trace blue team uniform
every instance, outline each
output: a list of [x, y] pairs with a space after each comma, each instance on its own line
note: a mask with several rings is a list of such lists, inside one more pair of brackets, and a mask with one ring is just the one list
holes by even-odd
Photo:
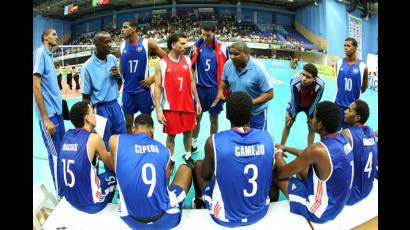
[[265, 131], [257, 129], [250, 129], [246, 132], [242, 132], [237, 130], [232, 129], [212, 135], [215, 152], [215, 178], [209, 181], [202, 192], [204, 202], [210, 213], [213, 220], [219, 224], [230, 227], [249, 225], [255, 223], [265, 216], [269, 206], [270, 201], [268, 193], [271, 187], [272, 175], [272, 169], [274, 161], [274, 142], [270, 134]]
[[349, 107], [351, 103], [359, 98], [361, 94], [361, 87], [363, 83], [364, 70], [366, 66], [364, 62], [358, 59], [354, 64], [350, 65], [346, 63], [346, 58], [341, 59], [343, 60], [338, 60], [336, 64], [337, 88], [335, 103], [339, 107], [340, 111], [340, 121], [339, 130], [343, 125], [343, 129], [349, 126], [344, 123], [344, 111]]
[[133, 45], [128, 42], [130, 41], [125, 41], [120, 45], [121, 59], [121, 70], [124, 81], [124, 86], [122, 96], [123, 109], [124, 113], [131, 114], [137, 113], [139, 110], [142, 113], [150, 114], [153, 109], [153, 102], [150, 88], [145, 88], [141, 87], [139, 82], [146, 79], [148, 76], [148, 39], [140, 37], [142, 38]]
[[109, 146], [108, 142], [111, 135], [126, 133], [126, 129], [124, 117], [120, 106], [118, 103], [117, 99], [119, 95], [117, 82], [114, 77], [110, 76], [109, 72], [112, 67], [119, 67], [115, 56], [111, 54], [107, 55], [106, 61], [101, 60], [96, 57], [95, 52], [84, 64], [81, 72], [81, 76], [83, 84], [83, 94], [90, 95], [91, 103], [96, 110], [96, 114], [107, 118], [107, 122], [105, 127], [103, 139], [107, 150], [109, 150]]
[[168, 187], [166, 175], [166, 167], [170, 160], [170, 150], [144, 133], [139, 134], [129, 134], [119, 135], [117, 149], [116, 170], [119, 192], [119, 202], [118, 211], [121, 218], [133, 229], [151, 228], [162, 229], [169, 229], [178, 225], [180, 221], [184, 199], [186, 195], [184, 190], [179, 186], [172, 184]]
[[296, 178], [292, 178], [289, 182], [288, 188], [291, 212], [297, 214], [304, 216], [308, 220], [319, 223], [323, 223], [333, 219], [340, 213], [345, 205], [351, 190], [353, 167], [353, 158], [352, 149], [346, 137], [339, 133], [335, 136], [330, 136], [322, 139], [320, 143], [324, 146], [328, 153], [331, 160], [331, 170], [330, 177], [325, 180], [320, 180], [317, 175], [313, 166], [310, 165], [306, 182]]
[[286, 110], [291, 118], [295, 118], [299, 112], [304, 111], [308, 119], [309, 118], [313, 118], [314, 112], [318, 103], [319, 103], [323, 94], [325, 83], [318, 75], [315, 80], [315, 81], [311, 87], [313, 87], [314, 95], [312, 95], [310, 105], [308, 106], [301, 106], [301, 99], [302, 79], [299, 73], [292, 77], [290, 81], [291, 93], [290, 101], [288, 102]]
[[89, 213], [96, 213], [105, 208], [106, 206], [113, 198], [116, 181], [114, 173], [110, 171], [106, 171], [106, 172], [98, 176], [98, 155], [96, 155], [95, 161], [90, 162], [87, 151], [87, 143], [91, 133], [83, 129], [69, 129], [66, 133], [63, 139], [61, 152], [58, 158], [58, 182], [60, 195], [64, 196], [69, 203], [78, 210]]
[[374, 131], [370, 127], [364, 126], [356, 126], [347, 129], [351, 132], [350, 133], [352, 138], [352, 144], [354, 160], [354, 167], [355, 167], [353, 183], [352, 187], [352, 191], [349, 198], [347, 202], [348, 205], [352, 205], [358, 202], [368, 196], [371, 191], [373, 187], [373, 182], [376, 175], [376, 171], [378, 153], [378, 149], [376, 143], [376, 139], [374, 135]]

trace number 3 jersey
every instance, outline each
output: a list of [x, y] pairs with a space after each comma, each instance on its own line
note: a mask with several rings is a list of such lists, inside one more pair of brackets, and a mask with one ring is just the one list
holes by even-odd
[[60, 195], [64, 196], [69, 203], [74, 207], [82, 211], [89, 213], [95, 213], [103, 209], [107, 203], [111, 201], [114, 188], [115, 188], [115, 177], [111, 171], [111, 176], [104, 177], [109, 173], [99, 176], [98, 173], [98, 157], [97, 153], [93, 164], [89, 159], [87, 149], [87, 143], [91, 133], [84, 129], [70, 129], [65, 134], [62, 143], [62, 149], [58, 159], [57, 170], [58, 168], [58, 184]]
[[157, 215], [164, 211], [171, 214], [179, 212], [178, 203], [171, 204], [168, 190], [166, 174], [166, 168], [170, 158], [170, 153], [168, 149], [159, 142], [151, 138], [143, 132], [138, 134], [125, 134], [119, 135], [118, 139], [116, 159], [116, 173], [119, 192], [119, 202], [118, 211], [120, 216], [125, 216], [129, 215], [140, 218], [149, 218]]
[[191, 90], [191, 77], [190, 68], [191, 62], [189, 58], [185, 55], [181, 55], [178, 62], [171, 61], [168, 56], [162, 58], [159, 62], [161, 70], [162, 78], [162, 91], [161, 105], [163, 110], [177, 111], [184, 112], [195, 112], [194, 108], [192, 91]]
[[[245, 132], [241, 127], [240, 129], [233, 129], [217, 133], [213, 135], [213, 144], [215, 152], [215, 180], [210, 182], [215, 184], [214, 185], [211, 197], [204, 195], [203, 197], [210, 205], [209, 209], [212, 217], [216, 222], [223, 225], [232, 226], [246, 225], [257, 221], [266, 214], [270, 201], [268, 194], [271, 187], [272, 175], [272, 171], [274, 160], [274, 143], [273, 139], [269, 133], [263, 130], [255, 129], [249, 129]], [[204, 194], [209, 194], [209, 187], [205, 187]]]
[[350, 196], [347, 202], [348, 205], [352, 205], [356, 203], [369, 195], [373, 187], [373, 182], [376, 175], [376, 171], [378, 152], [374, 132], [371, 128], [367, 126], [363, 126], [359, 125], [348, 129], [350, 132], [352, 139], [352, 144], [354, 160], [354, 169], [355, 167], [352, 189]]
[[357, 59], [356, 63], [348, 65], [346, 61], [346, 57], [341, 60], [338, 60], [336, 64], [337, 69], [336, 73], [337, 79], [337, 88], [336, 99], [335, 103], [340, 106], [349, 107], [351, 103], [359, 98], [361, 94], [361, 86], [362, 86], [365, 67], [365, 63], [358, 59]]

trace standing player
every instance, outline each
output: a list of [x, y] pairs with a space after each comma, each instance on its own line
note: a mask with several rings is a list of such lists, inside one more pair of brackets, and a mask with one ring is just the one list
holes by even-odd
[[368, 70], [365, 63], [357, 58], [356, 54], [357, 48], [357, 41], [353, 38], [345, 38], [344, 47], [346, 57], [336, 62], [337, 90], [335, 102], [340, 110], [340, 124], [338, 128], [339, 131], [341, 127], [345, 128], [347, 127], [344, 121], [344, 111], [349, 107], [352, 102], [360, 98], [361, 93], [364, 93], [367, 88], [368, 80]]
[[[62, 143], [61, 153], [58, 159], [58, 183], [60, 190], [60, 195], [64, 196], [69, 203], [78, 210], [89, 213], [96, 213], [102, 210], [112, 200], [116, 183], [115, 174], [112, 172], [113, 168], [111, 153], [107, 152], [103, 141], [101, 137], [92, 131], [96, 126], [96, 119], [92, 106], [85, 102], [78, 102], [71, 107], [70, 115], [70, 119], [75, 128], [68, 130], [64, 136]], [[98, 157], [102, 160], [109, 170], [102, 174], [98, 175]]]
[[[218, 224], [229, 227], [233, 227], [249, 225], [255, 223], [265, 216], [268, 210], [270, 201], [269, 196], [269, 191], [271, 187], [273, 162], [274, 162], [274, 144], [273, 139], [268, 132], [263, 130], [250, 128], [249, 123], [252, 116], [252, 100], [245, 92], [235, 92], [228, 96], [226, 107], [227, 111], [226, 116], [231, 124], [231, 129], [214, 134], [207, 139], [205, 147], [205, 158], [195, 162], [195, 174], [199, 188], [202, 192], [202, 197], [210, 213], [213, 220]], [[200, 192], [195, 189], [197, 198], [200, 196]]]
[[134, 114], [139, 111], [146, 114], [151, 114], [154, 106], [153, 103], [150, 89], [150, 85], [154, 82], [154, 76], [150, 77], [148, 72], [149, 68], [148, 55], [151, 50], [155, 52], [158, 56], [162, 57], [166, 56], [166, 52], [161, 49], [154, 40], [140, 37], [137, 32], [137, 22], [133, 20], [129, 20], [124, 22], [122, 27], [121, 34], [125, 39], [120, 46], [121, 57], [120, 62], [120, 70], [124, 80], [124, 86], [122, 96], [122, 106], [126, 121], [127, 133], [131, 134]]
[[192, 169], [182, 164], [177, 171], [172, 183], [168, 186], [171, 173], [170, 151], [159, 142], [153, 139], [154, 128], [152, 118], [146, 114], [140, 114], [135, 118], [133, 134], [113, 135], [110, 139], [110, 145], [113, 155], [113, 162], [118, 182], [119, 194], [119, 202], [118, 211], [121, 218], [133, 229], [169, 229], [178, 225], [181, 219], [183, 205], [186, 194], [190, 188], [192, 177]]
[[83, 82], [82, 80], [83, 101], [90, 101], [94, 108], [96, 108], [97, 114], [106, 118], [107, 120], [103, 138], [107, 149], [109, 149], [108, 142], [111, 135], [114, 134], [126, 133], [126, 129], [124, 120], [124, 116], [118, 103], [117, 98], [119, 94], [119, 89], [121, 88], [122, 80], [118, 70], [118, 64], [115, 56], [110, 53], [112, 39], [109, 33], [101, 31], [103, 32], [97, 32], [94, 38], [94, 43], [96, 50], [88, 60], [84, 64], [81, 71]]
[[371, 128], [364, 125], [369, 116], [369, 108], [366, 102], [359, 99], [351, 103], [350, 107], [345, 112], [345, 122], [352, 127], [342, 130], [342, 134], [346, 136], [349, 140], [353, 149], [354, 163], [354, 167], [355, 167], [352, 191], [347, 202], [348, 205], [353, 205], [368, 196], [373, 187], [373, 182], [377, 172], [376, 168], [378, 156], [378, 151], [375, 134]]
[[158, 122], [163, 124], [163, 132], [167, 134], [166, 146], [171, 150], [171, 159], [174, 163], [173, 153], [174, 153], [175, 138], [176, 134], [183, 133], [183, 140], [185, 149], [184, 160], [188, 160], [192, 161], [191, 156], [192, 131], [195, 127], [196, 123], [195, 118], [195, 110], [193, 102], [192, 95], [196, 98], [196, 114], [199, 115], [202, 110], [195, 83], [191, 73], [191, 67], [190, 59], [183, 54], [187, 44], [186, 35], [175, 33], [168, 37], [167, 42], [167, 47], [171, 50], [168, 55], [160, 60], [156, 65], [155, 80], [155, 87], [154, 96]]
[[308, 134], [308, 145], [312, 144], [314, 140], [314, 132], [309, 124], [312, 120], [314, 111], [315, 111], [317, 105], [321, 99], [324, 89], [325, 84], [323, 80], [317, 75], [318, 72], [316, 66], [308, 62], [303, 68], [303, 72], [299, 73], [292, 77], [290, 81], [291, 93], [290, 102], [288, 103], [286, 111], [285, 126], [282, 133], [281, 145], [285, 145], [291, 128], [296, 119], [298, 113], [302, 111], [306, 114], [307, 118]]
[[57, 41], [58, 37], [55, 28], [48, 28], [42, 33], [41, 38], [43, 45], [35, 50], [33, 54], [33, 90], [35, 102], [35, 111], [38, 119], [43, 140], [48, 152], [49, 164], [55, 188], [58, 191], [56, 176], [57, 164], [57, 158], [60, 152], [61, 142], [65, 132], [64, 121], [62, 114], [62, 99], [57, 77], [56, 70], [53, 61], [53, 56], [51, 51], [53, 47], [57, 46]]
[[[197, 90], [202, 106], [203, 112], [209, 111], [210, 123], [210, 134], [216, 133], [218, 130], [218, 116], [222, 109], [222, 100], [214, 107], [210, 107], [216, 96], [218, 91], [218, 84], [220, 84], [224, 65], [229, 56], [227, 47], [216, 40], [215, 36], [216, 26], [214, 22], [203, 22], [201, 26], [202, 37], [192, 47], [190, 54], [193, 70], [195, 71], [197, 79]], [[202, 116], [202, 113], [196, 116], [197, 121], [197, 125], [192, 134], [192, 153], [197, 152], [197, 141], [200, 129], [200, 124]]]
[[[325, 101], [318, 104], [316, 111], [311, 124], [314, 131], [320, 134], [321, 142], [313, 144], [303, 150], [277, 145], [278, 150], [275, 154], [274, 182], [289, 199], [290, 203], [290, 212], [301, 215], [312, 222], [323, 223], [333, 219], [340, 213], [345, 205], [351, 190], [353, 179], [353, 158], [352, 149], [347, 138], [336, 131], [339, 124], [339, 109], [333, 102]], [[297, 156], [296, 160], [286, 164], [283, 158], [284, 155], [283, 150]], [[294, 174], [298, 174], [298, 178], [293, 177], [288, 180]]]

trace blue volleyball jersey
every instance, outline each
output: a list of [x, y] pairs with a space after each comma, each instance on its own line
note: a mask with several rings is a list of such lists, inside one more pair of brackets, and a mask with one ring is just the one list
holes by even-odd
[[[114, 190], [115, 178], [111, 178], [113, 183], [108, 182], [108, 184], [114, 185], [109, 187], [104, 191], [102, 191], [101, 184], [106, 183], [105, 181], [100, 181], [98, 174], [98, 154], [96, 157], [95, 165], [90, 162], [87, 151], [87, 143], [91, 133], [83, 129], [70, 129], [65, 134], [62, 143], [62, 147], [60, 155], [58, 157], [58, 182], [61, 193], [71, 205], [80, 210], [92, 213], [94, 213], [104, 208], [106, 203], [106, 196]], [[99, 204], [104, 204], [104, 206], [99, 206]]]
[[373, 187], [373, 182], [376, 175], [376, 168], [377, 164], [378, 150], [375, 139], [374, 132], [370, 127], [364, 126], [354, 126], [356, 127], [347, 128], [350, 132], [352, 139], [352, 144], [354, 160], [354, 165], [355, 169], [351, 195], [350, 196], [346, 204], [352, 205], [356, 203], [366, 197], [371, 191]]
[[179, 212], [178, 203], [171, 204], [167, 186], [166, 169], [168, 163], [170, 159], [170, 151], [163, 145], [159, 142], [151, 138], [143, 132], [139, 134], [125, 134], [119, 135], [118, 139], [116, 161], [116, 173], [119, 192], [119, 201], [118, 212], [121, 217], [129, 215], [139, 218], [149, 218], [157, 215], [164, 211], [171, 214]]
[[197, 85], [200, 87], [204, 87], [208, 88], [217, 87], [217, 69], [216, 56], [213, 45], [210, 46], [206, 45], [204, 41], [200, 47], [200, 51], [199, 55], [198, 60], [196, 63], [196, 69], [198, 81]]
[[142, 38], [134, 45], [130, 45], [129, 41], [125, 41], [121, 44], [120, 48], [121, 56], [121, 72], [124, 79], [124, 92], [135, 93], [142, 92], [150, 88], [144, 88], [140, 86], [139, 82], [147, 78], [148, 76], [148, 63], [148, 39]]
[[365, 63], [358, 59], [357, 59], [356, 63], [350, 65], [346, 63], [346, 57], [341, 60], [337, 61], [336, 67], [337, 67], [336, 73], [337, 79], [337, 90], [335, 103], [340, 106], [349, 107], [351, 103], [359, 98], [361, 94], [361, 86], [362, 86], [365, 67]]
[[[352, 149], [346, 137], [339, 133], [335, 136], [329, 136], [321, 140], [320, 142], [325, 148], [331, 161], [331, 168], [330, 177], [325, 180], [320, 180], [317, 175], [313, 166], [311, 165], [308, 172], [307, 181], [308, 190], [310, 193], [306, 199], [306, 205], [310, 213], [323, 220], [332, 220], [340, 213], [345, 205], [351, 190], [353, 167], [353, 158]], [[299, 199], [290, 194], [289, 199], [292, 201], [296, 201]]]
[[246, 133], [233, 129], [213, 134], [213, 144], [215, 152], [215, 176], [214, 181], [215, 185], [212, 193], [212, 197], [203, 197], [211, 204], [210, 213], [214, 220], [219, 223], [230, 222], [236, 223], [240, 222], [245, 223], [254, 216], [259, 216], [263, 217], [267, 212], [270, 201], [268, 193], [271, 186], [272, 176], [272, 169], [274, 162], [274, 143], [273, 139], [269, 133], [263, 130], [255, 129], [249, 129]]

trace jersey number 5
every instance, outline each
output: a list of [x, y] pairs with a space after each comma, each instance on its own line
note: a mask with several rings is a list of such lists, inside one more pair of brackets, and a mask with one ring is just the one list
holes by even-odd
[[253, 177], [248, 180], [248, 182], [252, 184], [252, 189], [250, 193], [245, 189], [243, 191], [245, 197], [250, 197], [255, 195], [257, 191], [257, 184], [256, 180], [258, 176], [258, 168], [253, 164], [249, 164], [245, 166], [244, 170], [244, 174], [248, 174], [249, 169], [252, 169], [253, 171]]

